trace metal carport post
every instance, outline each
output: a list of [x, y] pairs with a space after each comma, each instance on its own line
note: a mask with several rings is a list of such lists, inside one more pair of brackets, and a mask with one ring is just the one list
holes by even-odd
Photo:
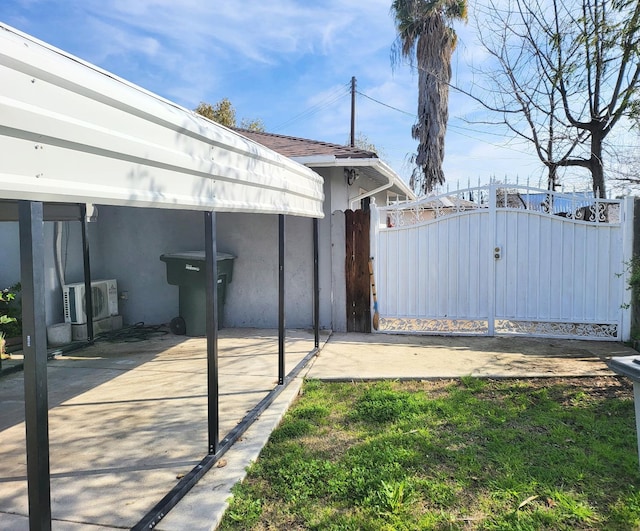
[[319, 308], [320, 304], [319, 299], [319, 245], [318, 222], [318, 218], [313, 218], [312, 226], [313, 238], [313, 262], [314, 266], [313, 273], [313, 291], [314, 313], [314, 343], [315, 349], [319, 349], [319, 314], [320, 310]]
[[[85, 299], [88, 335], [87, 343], [93, 343], [91, 282], [89, 248], [86, 211], [86, 204], [57, 204], [27, 201], [4, 203], [5, 212], [2, 221], [15, 219], [19, 222], [20, 258], [20, 269], [22, 289], [23, 349], [24, 360], [23, 365], [24, 376], [27, 473], [30, 529], [51, 529], [50, 467], [49, 462], [50, 449], [48, 431], [47, 340], [46, 336], [44, 258], [44, 221], [69, 220], [79, 220], [82, 224], [82, 241], [85, 287]], [[69, 349], [81, 348], [81, 343]]]
[[278, 384], [283, 386], [285, 378], [285, 292], [284, 279], [285, 257], [285, 215], [279, 214], [279, 262], [279, 277], [278, 288], [279, 292], [278, 297], [278, 319], [279, 335], [278, 378]]
[[209, 455], [215, 454], [218, 450], [219, 444], [219, 383], [218, 360], [218, 334], [217, 329], [218, 325], [217, 274], [217, 249], [216, 226], [216, 212], [205, 212], [205, 253], [206, 275], [206, 324], [207, 346], [207, 371], [208, 393], [208, 425]]
[[85, 306], [87, 334], [87, 340], [89, 344], [93, 344], [94, 340], [93, 315], [93, 295], [91, 285], [92, 280], [91, 276], [89, 248], [88, 227], [87, 211], [86, 204], [80, 204], [82, 241], [83, 251], [84, 282], [85, 286]]
[[26, 436], [29, 519], [30, 530], [51, 530], [51, 508], [48, 419], [47, 355], [44, 285], [44, 239], [43, 206], [42, 202], [19, 201], [20, 262], [23, 297], [22, 305]]

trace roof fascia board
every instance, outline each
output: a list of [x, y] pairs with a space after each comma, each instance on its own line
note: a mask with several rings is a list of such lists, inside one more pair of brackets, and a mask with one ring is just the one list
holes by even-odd
[[309, 156], [291, 157], [291, 159], [295, 161], [308, 167], [328, 167], [343, 166], [338, 161], [343, 159], [338, 159], [333, 155], [311, 155]]

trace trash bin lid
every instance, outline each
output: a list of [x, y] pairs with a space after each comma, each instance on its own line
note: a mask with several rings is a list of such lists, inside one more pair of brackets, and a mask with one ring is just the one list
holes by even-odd
[[[161, 254], [160, 258], [161, 260], [170, 259], [176, 259], [196, 261], [205, 261], [205, 251], [186, 251], [182, 252]], [[223, 252], [217, 252], [217, 261], [233, 259], [236, 257], [231, 254]]]
[[640, 357], [636, 356], [625, 356], [623, 357], [613, 357], [610, 359], [608, 364], [611, 370], [621, 375], [629, 377], [634, 381], [640, 381]]

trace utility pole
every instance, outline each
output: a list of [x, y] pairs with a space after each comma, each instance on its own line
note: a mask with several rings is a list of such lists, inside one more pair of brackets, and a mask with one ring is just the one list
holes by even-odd
[[356, 79], [354, 75], [351, 79], [351, 123], [350, 146], [355, 148], [355, 112], [356, 90]]

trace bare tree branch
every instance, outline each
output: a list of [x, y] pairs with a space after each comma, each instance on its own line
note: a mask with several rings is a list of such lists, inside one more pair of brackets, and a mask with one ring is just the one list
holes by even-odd
[[526, 140], [532, 144], [540, 160], [549, 170], [549, 187], [555, 186], [557, 167], [582, 167], [590, 173], [594, 192], [605, 196], [603, 152], [606, 138], [623, 117], [640, 108], [640, 3], [636, 0], [506, 0], [502, 1], [486, 0], [486, 5], [479, 8], [486, 17], [479, 29], [481, 44], [489, 56], [489, 68], [475, 71], [483, 75], [484, 85], [475, 84], [465, 93], [481, 104], [487, 111], [500, 115], [502, 124], [515, 136]]

